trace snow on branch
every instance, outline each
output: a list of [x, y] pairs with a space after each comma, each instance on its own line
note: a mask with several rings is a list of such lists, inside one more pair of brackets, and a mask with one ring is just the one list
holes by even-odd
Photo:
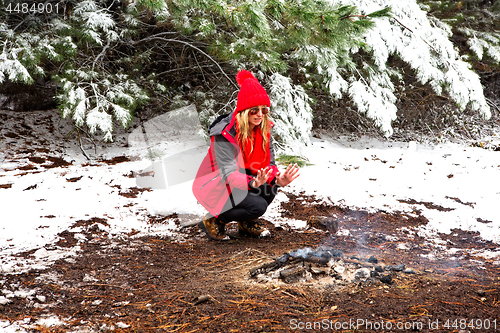
[[5, 52], [0, 55], [0, 83], [4, 82], [6, 75], [9, 80], [13, 82], [31, 83], [33, 80], [29, 72], [23, 64], [10, 54]]
[[293, 150], [297, 152], [303, 147], [310, 144], [310, 135], [312, 127], [312, 110], [310, 106], [311, 99], [302, 87], [297, 85], [293, 85], [290, 79], [280, 74], [276, 73], [270, 77], [271, 85], [269, 91], [271, 102], [271, 112], [272, 120], [276, 125], [273, 131], [278, 138], [277, 143], [278, 148], [282, 151]]
[[467, 43], [470, 48], [474, 53], [479, 60], [482, 60], [485, 55], [489, 56], [495, 61], [500, 63], [500, 33], [492, 32], [485, 32], [477, 31], [473, 29], [469, 28], [459, 28], [460, 31], [465, 35], [469, 37]]
[[96, 43], [100, 45], [103, 45], [102, 34], [103, 33], [106, 40], [118, 40], [118, 33], [113, 30], [115, 23], [110, 12], [106, 8], [101, 8], [92, 0], [86, 0], [81, 2], [75, 7], [74, 14], [74, 20], [82, 22], [85, 29], [82, 30], [84, 34]]
[[[350, 75], [350, 81], [349, 94], [358, 107], [359, 111], [364, 112], [378, 123], [387, 136], [392, 133], [390, 122], [395, 119], [395, 99], [391, 96], [394, 89], [382, 73], [388, 71], [387, 62], [391, 55], [397, 56], [409, 65], [415, 72], [420, 83], [424, 84], [428, 83], [437, 94], [448, 94], [462, 110], [469, 105], [474, 110], [480, 112], [486, 119], [492, 115], [483, 93], [479, 77], [462, 58], [456, 48], [450, 40], [451, 32], [451, 27], [440, 21], [429, 16], [419, 6], [415, 0], [408, 1], [386, 0], [350, 0], [349, 3], [357, 6], [361, 12], [372, 12], [391, 6], [392, 18], [383, 17], [374, 21], [375, 26], [366, 32], [364, 37], [367, 47], [364, 49], [370, 51], [373, 63], [378, 66], [374, 69], [382, 74], [378, 75], [363, 74], [364, 79], [360, 80], [353, 71]], [[482, 55], [482, 51], [485, 47], [486, 36], [482, 36], [482, 40], [474, 44], [478, 56]], [[497, 55], [498, 49], [492, 46], [488, 49], [493, 58]], [[385, 83], [380, 85], [376, 82], [383, 77]], [[333, 92], [338, 95], [338, 87]], [[490, 41], [496, 37], [492, 35]], [[335, 78], [334, 74], [329, 77]]]

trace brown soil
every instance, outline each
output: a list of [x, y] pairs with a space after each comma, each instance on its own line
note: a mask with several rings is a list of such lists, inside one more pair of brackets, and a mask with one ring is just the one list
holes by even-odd
[[[479, 331], [479, 323], [490, 323], [490, 329], [500, 324], [498, 316], [500, 301], [498, 264], [482, 258], [473, 258], [470, 249], [497, 249], [498, 245], [483, 240], [475, 234], [457, 230], [449, 235], [441, 235], [440, 249], [408, 230], [427, 223], [426, 218], [393, 213], [356, 211], [343, 207], [318, 201], [314, 197], [302, 195], [298, 198], [289, 193], [290, 201], [284, 205], [287, 217], [302, 219], [318, 214], [337, 218], [341, 232], [333, 234], [319, 230], [294, 230], [287, 227], [277, 227], [267, 221], [263, 221], [272, 232], [273, 238], [257, 239], [238, 236], [235, 225], [229, 225], [230, 241], [216, 242], [207, 240], [197, 227], [180, 229], [187, 241], [180, 242], [172, 239], [153, 237], [136, 238], [131, 234], [120, 239], [112, 238], [98, 226], [107, 225], [106, 218], [95, 217], [85, 221], [77, 221], [74, 227], [84, 228], [87, 241], [82, 244], [82, 251], [75, 261], [60, 260], [50, 270], [3, 276], [4, 285], [18, 284], [30, 289], [39, 288], [37, 294], [47, 296], [46, 307], [34, 306], [34, 302], [23, 298], [13, 298], [13, 302], [0, 307], [0, 318], [12, 321], [29, 318], [34, 322], [45, 315], [56, 314], [67, 322], [66, 326], [33, 329], [34, 332], [65, 332], [85, 328], [93, 331], [136, 332], [287, 332], [302, 329], [306, 331], [387, 331], [390, 324], [394, 332], [398, 324], [423, 332], [456, 332]], [[316, 284], [312, 281], [287, 284], [280, 282], [258, 282], [250, 277], [249, 270], [292, 250], [327, 245], [342, 251], [345, 256], [363, 259], [373, 256], [383, 265], [404, 264], [416, 273], [391, 272], [393, 283], [387, 284], [375, 279], [340, 287], [334, 284]], [[59, 247], [73, 247], [77, 242], [71, 229], [60, 233]], [[167, 218], [151, 216], [150, 223], [165, 223], [178, 217], [173, 215]], [[445, 253], [452, 248], [457, 249], [453, 255]]]
[[[337, 203], [320, 201], [308, 193], [288, 194], [290, 200], [282, 205], [283, 217], [306, 221], [312, 215], [327, 216], [337, 221], [339, 232], [335, 233], [314, 229], [298, 230], [264, 221], [272, 234], [272, 238], [256, 239], [238, 236], [236, 225], [231, 224], [228, 231], [232, 240], [221, 242], [208, 241], [197, 227], [179, 228], [178, 237], [138, 237], [137, 232], [113, 237], [106, 232], [109, 217], [99, 216], [77, 221], [71, 228], [60, 233], [60, 240], [47, 249], [71, 248], [79, 243], [82, 252], [73, 260], [60, 260], [49, 269], [20, 274], [0, 275], [0, 293], [22, 289], [35, 290], [46, 299], [13, 296], [10, 303], [0, 306], [0, 320], [16, 321], [20, 319], [32, 324], [44, 316], [56, 315], [67, 324], [61, 326], [32, 328], [32, 332], [208, 332], [385, 331], [458, 332], [484, 331], [486, 325], [494, 332], [500, 325], [500, 263], [496, 261], [473, 256], [476, 251], [499, 249], [497, 244], [482, 239], [478, 234], [460, 230], [434, 236], [437, 240], [429, 239], [418, 230], [429, 222], [416, 211], [411, 214], [361, 211], [342, 206]], [[391, 272], [392, 284], [385, 283], [375, 277], [364, 282], [340, 286], [332, 278], [330, 283], [317, 283], [313, 280], [288, 284], [280, 281], [262, 282], [249, 276], [250, 270], [293, 250], [326, 245], [342, 251], [345, 257], [362, 262], [373, 255], [380, 265], [405, 265], [415, 273]], [[71, 163], [43, 147], [43, 142], [33, 143], [33, 134], [19, 130], [15, 138], [9, 132], [2, 135], [10, 140], [4, 142], [7, 163], [21, 152], [28, 161], [19, 168], [29, 172], [39, 172], [57, 165], [66, 166]], [[180, 222], [176, 214], [167, 217], [149, 216], [149, 224]], [[144, 189], [133, 188], [120, 190], [120, 195], [135, 199]], [[91, 162], [98, 164], [115, 164], [129, 161], [128, 156]], [[425, 202], [426, 208], [443, 210], [448, 208]], [[8, 191], [11, 185], [0, 182], [0, 191]], [[65, 179], [69, 182], [78, 182], [82, 176]], [[16, 144], [26, 150], [12, 153]], [[34, 254], [32, 250], [19, 256], [28, 258]], [[49, 117], [45, 123], [51, 124], [57, 121]]]

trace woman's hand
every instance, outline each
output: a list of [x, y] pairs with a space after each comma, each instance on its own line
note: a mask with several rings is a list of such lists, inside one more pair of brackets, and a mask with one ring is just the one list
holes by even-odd
[[266, 168], [258, 170], [257, 173], [257, 174], [253, 181], [252, 187], [257, 188], [265, 183], [271, 175], [272, 173], [272, 169], [268, 167], [266, 167]]
[[276, 184], [282, 187], [286, 186], [298, 177], [299, 177], [299, 168], [296, 163], [295, 165], [290, 164], [283, 173], [279, 172], [278, 173], [276, 177]]

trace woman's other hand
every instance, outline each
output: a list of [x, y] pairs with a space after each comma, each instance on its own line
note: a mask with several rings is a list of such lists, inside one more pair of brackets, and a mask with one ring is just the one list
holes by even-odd
[[300, 169], [295, 163], [294, 165], [290, 164], [283, 173], [279, 172], [278, 173], [276, 177], [276, 184], [282, 187], [286, 186], [298, 177], [301, 175], [298, 173]]
[[272, 169], [268, 167], [266, 167], [266, 168], [258, 170], [257, 173], [257, 174], [253, 181], [252, 187], [257, 188], [262, 185], [268, 180], [272, 173]]

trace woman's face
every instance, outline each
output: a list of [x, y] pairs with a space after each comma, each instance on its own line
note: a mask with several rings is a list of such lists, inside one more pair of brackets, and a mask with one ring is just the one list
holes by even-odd
[[[248, 116], [249, 124], [251, 129], [255, 128], [255, 127], [260, 125], [262, 121], [264, 116], [262, 111], [262, 107], [263, 108], [267, 107], [264, 105], [259, 105], [259, 106], [250, 110]], [[256, 110], [258, 107], [258, 112], [255, 112], [255, 108]]]

